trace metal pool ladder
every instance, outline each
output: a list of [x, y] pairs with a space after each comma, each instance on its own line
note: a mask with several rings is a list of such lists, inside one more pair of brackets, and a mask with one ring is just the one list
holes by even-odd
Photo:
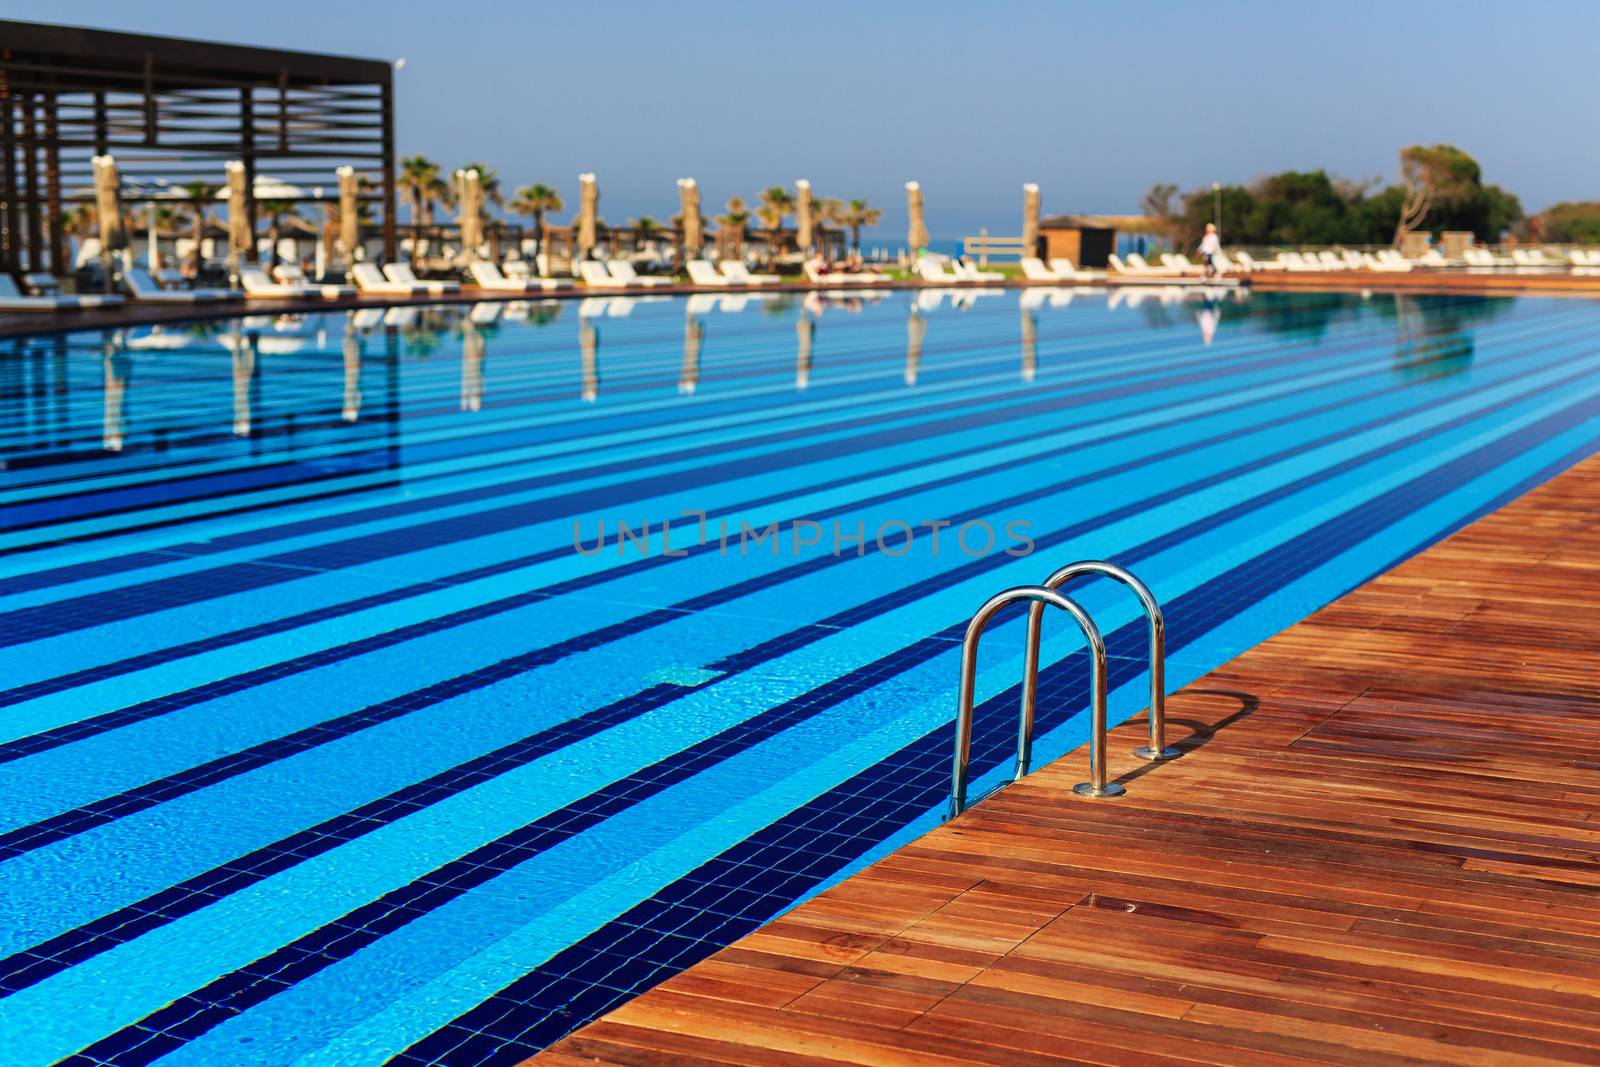
[[1106, 653], [1103, 636], [1090, 615], [1058, 589], [1075, 578], [1094, 574], [1110, 578], [1130, 588], [1139, 599], [1148, 619], [1150, 664], [1149, 745], [1135, 749], [1135, 756], [1154, 761], [1176, 758], [1181, 752], [1165, 744], [1164, 670], [1165, 628], [1161, 607], [1147, 586], [1129, 571], [1105, 561], [1084, 560], [1057, 569], [1042, 585], [1012, 587], [988, 599], [971, 619], [962, 644], [962, 660], [950, 802], [947, 818], [954, 818], [968, 807], [967, 793], [977, 654], [980, 637], [996, 611], [1017, 601], [1030, 601], [1016, 764], [1013, 781], [1024, 777], [1031, 770], [1038, 664], [1045, 607], [1056, 607], [1071, 616], [1083, 633], [1091, 653], [1090, 704], [1090, 781], [1073, 787], [1076, 795], [1093, 798], [1118, 796], [1126, 791], [1122, 785], [1108, 781], [1105, 756], [1107, 725], [1106, 704]]

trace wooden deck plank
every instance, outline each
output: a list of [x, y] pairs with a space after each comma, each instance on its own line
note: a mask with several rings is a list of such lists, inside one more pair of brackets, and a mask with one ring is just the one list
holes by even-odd
[[1069, 792], [1083, 774], [1081, 751], [1043, 769], [552, 1048], [548, 1062], [1059, 1063], [1600, 1064], [1600, 632], [1592, 608], [1600, 593], [1600, 457], [1593, 458], [1290, 628], [1170, 698], [1170, 716], [1186, 756], [1168, 765], [1140, 765], [1127, 754], [1143, 733], [1137, 721], [1113, 731], [1110, 762], [1130, 791], [1117, 801], [1084, 801]]

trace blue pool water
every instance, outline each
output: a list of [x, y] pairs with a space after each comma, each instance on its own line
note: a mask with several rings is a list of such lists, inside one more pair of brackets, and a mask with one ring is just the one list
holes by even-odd
[[[1586, 301], [1300, 294], [1206, 301], [1161, 294], [1033, 291], [961, 296], [896, 293], [865, 303], [745, 298], [524, 304], [256, 319], [0, 342], [0, 1060], [21, 1064], [512, 1063], [935, 824], [946, 795], [959, 636], [979, 602], [1078, 557], [1112, 558], [1138, 571], [1167, 605], [1173, 689], [1593, 451], [1600, 436], [1600, 308]], [[982, 649], [974, 758], [979, 790], [995, 786], [1013, 745], [1022, 628], [1007, 613]], [[1085, 662], [1067, 626], [1050, 628], [1041, 685], [1040, 761], [1084, 741]], [[1113, 719], [1144, 706], [1143, 620], [1125, 590], [1085, 584], [1079, 593], [1109, 635]]]

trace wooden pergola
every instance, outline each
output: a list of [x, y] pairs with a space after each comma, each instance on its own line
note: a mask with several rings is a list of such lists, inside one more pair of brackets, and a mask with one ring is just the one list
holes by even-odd
[[[66, 272], [66, 243], [62, 219], [70, 203], [93, 203], [91, 157], [112, 153], [136, 200], [150, 198], [149, 189], [177, 189], [196, 180], [223, 186], [225, 161], [242, 160], [252, 190], [258, 174], [306, 192], [275, 199], [316, 200], [309, 187], [336, 186], [335, 168], [350, 164], [374, 189], [362, 199], [381, 204], [385, 257], [395, 256], [394, 103], [391, 65], [383, 61], [5, 20], [0, 20], [0, 270]], [[247, 208], [254, 231], [254, 196]]]

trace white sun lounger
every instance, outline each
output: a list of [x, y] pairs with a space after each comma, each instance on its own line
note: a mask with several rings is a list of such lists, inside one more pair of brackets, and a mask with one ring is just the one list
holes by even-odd
[[300, 287], [312, 295], [320, 295], [326, 299], [337, 299], [355, 295], [358, 290], [353, 286], [314, 283], [305, 277], [303, 270], [297, 265], [286, 265], [277, 266], [275, 273], [280, 283]]
[[686, 269], [693, 284], [702, 286], [723, 287], [728, 284], [728, 280], [719, 274], [709, 261], [702, 259], [694, 259], [686, 262]]
[[1105, 272], [1094, 270], [1079, 270], [1070, 258], [1062, 257], [1054, 257], [1049, 262], [1049, 268], [1062, 280], [1085, 281], [1103, 280]]
[[232, 290], [161, 290], [144, 268], [132, 268], [123, 273], [123, 283], [129, 294], [134, 300], [143, 303], [188, 304], [208, 303], [236, 298]]
[[833, 288], [851, 288], [888, 283], [892, 280], [884, 275], [873, 271], [845, 272], [821, 272], [809, 261], [802, 266], [807, 279], [816, 284]]
[[628, 284], [623, 280], [612, 275], [602, 262], [591, 260], [585, 260], [578, 263], [580, 277], [587, 287], [596, 288], [623, 288]]
[[123, 297], [114, 294], [75, 296], [51, 295], [29, 296], [23, 294], [10, 274], [0, 273], [0, 311], [45, 311], [70, 310], [97, 307], [116, 306], [123, 303]]
[[723, 260], [718, 265], [723, 276], [730, 282], [755, 285], [776, 283], [781, 280], [778, 275], [760, 274], [751, 274], [743, 262], [739, 260]]
[[665, 277], [642, 276], [638, 274], [632, 262], [625, 259], [613, 259], [606, 262], [606, 267], [613, 278], [620, 280], [623, 284], [632, 286], [653, 287], [674, 284], [674, 279]]
[[1025, 279], [1033, 281], [1058, 282], [1062, 280], [1061, 275], [1046, 266], [1039, 257], [1024, 257], [1019, 261]]
[[390, 281], [386, 279], [376, 264], [368, 262], [354, 264], [350, 272], [352, 279], [362, 292], [377, 295], [422, 295], [425, 291], [421, 285], [404, 284]]
[[922, 257], [916, 263], [918, 275], [926, 282], [941, 285], [951, 285], [962, 281], [959, 275], [946, 272], [942, 265], [930, 257]]
[[487, 291], [525, 293], [536, 292], [555, 288], [560, 284], [553, 279], [532, 278], [518, 279], [507, 278], [494, 263], [484, 260], [474, 260], [469, 265], [468, 270], [476, 287]]
[[461, 287], [459, 283], [450, 281], [423, 280], [416, 277], [409, 264], [402, 262], [394, 262], [383, 265], [383, 273], [391, 282], [419, 287], [429, 295], [441, 295], [459, 292]]
[[952, 261], [951, 268], [959, 279], [965, 281], [1002, 281], [1006, 278], [1002, 272], [982, 270], [958, 260]]
[[241, 265], [239, 269], [239, 278], [248, 298], [304, 298], [318, 295], [312, 287], [273, 282], [262, 268], [257, 266]]

